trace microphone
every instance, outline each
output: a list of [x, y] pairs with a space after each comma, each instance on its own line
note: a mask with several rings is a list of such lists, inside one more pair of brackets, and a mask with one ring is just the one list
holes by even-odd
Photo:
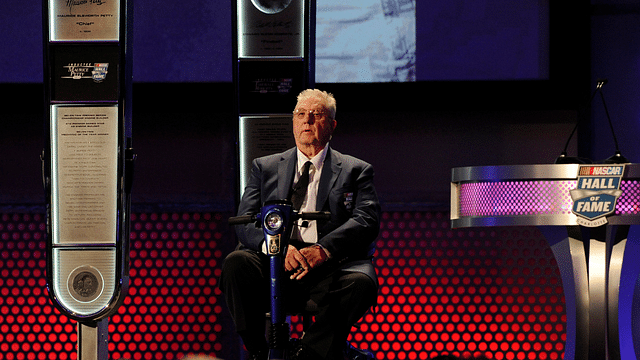
[[604, 85], [608, 83], [608, 79], [604, 78], [600, 78], [602, 79], [597, 79], [597, 84], [596, 89], [601, 89]]
[[[579, 120], [574, 127], [570, 135], [565, 144], [564, 148], [559, 157], [555, 159], [555, 164], [572, 164], [579, 163], [577, 164], [593, 163], [590, 159], [574, 157], [567, 157], [567, 150], [570, 142], [577, 129], [580, 122]], [[607, 79], [597, 79], [597, 83], [596, 88], [589, 100], [587, 104], [587, 108], [590, 108], [593, 100], [596, 95], [608, 81]], [[579, 119], [583, 118], [583, 114], [578, 110], [578, 115]]]
[[[614, 130], [613, 126], [604, 97], [602, 90], [600, 90], [600, 95], [607, 118], [614, 142], [615, 146], [615, 153], [610, 157], [604, 160], [604, 163], [613, 164], [620, 164], [629, 162], [627, 158], [622, 155], [619, 149], [618, 141]], [[607, 79], [598, 79], [598, 85], [600, 89], [607, 83]]]

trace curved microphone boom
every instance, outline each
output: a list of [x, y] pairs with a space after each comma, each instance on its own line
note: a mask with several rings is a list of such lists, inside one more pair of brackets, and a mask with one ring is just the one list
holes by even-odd
[[[604, 97], [603, 93], [604, 92], [600, 91], [600, 95], [603, 105], [608, 121], [614, 142], [615, 147], [615, 151], [614, 155], [603, 161], [606, 163], [611, 163], [616, 164], [627, 163], [629, 162], [627, 158], [621, 155], [619, 148], [618, 142], [608, 110]], [[606, 79], [604, 79], [603, 85], [606, 84]]]
[[[613, 127], [602, 91], [603, 86], [608, 83], [608, 79], [602, 78], [597, 80], [597, 84], [595, 89], [589, 100], [587, 108], [590, 108], [593, 100], [599, 91], [603, 103], [615, 143], [616, 150], [615, 155], [605, 160], [606, 163], [623, 163], [628, 162], [626, 158], [622, 156], [619, 150], [617, 139]], [[569, 137], [566, 142], [562, 152], [555, 162], [557, 164], [582, 163], [589, 163], [592, 162], [588, 159], [573, 157], [567, 157], [567, 150], [570, 142], [578, 127], [579, 120], [574, 127]], [[579, 111], [579, 119], [582, 115]]]

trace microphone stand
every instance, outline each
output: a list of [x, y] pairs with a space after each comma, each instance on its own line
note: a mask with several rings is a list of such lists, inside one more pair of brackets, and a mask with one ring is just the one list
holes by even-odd
[[[602, 100], [614, 141], [616, 150], [614, 155], [604, 160], [604, 163], [615, 164], [624, 163], [628, 163], [627, 157], [622, 156], [619, 150], [618, 142], [613, 127], [612, 123], [604, 97], [602, 90], [602, 87], [609, 81], [606, 79], [598, 79], [596, 88], [589, 100], [588, 104], [590, 109], [593, 100], [597, 93], [600, 92], [600, 96]], [[567, 164], [578, 163], [578, 164], [593, 163], [590, 159], [574, 157], [567, 157], [567, 148], [574, 134], [577, 130], [579, 121], [574, 127], [570, 135], [560, 156], [555, 160], [555, 164]], [[579, 111], [579, 116], [581, 119], [582, 115]]]
[[603, 93], [604, 92], [600, 91], [600, 96], [602, 100], [605, 111], [608, 121], [614, 142], [615, 146], [615, 154], [605, 160], [604, 159], [604, 163], [611, 164], [616, 164], [629, 163], [628, 159], [621, 154], [616, 136], [604, 97]]

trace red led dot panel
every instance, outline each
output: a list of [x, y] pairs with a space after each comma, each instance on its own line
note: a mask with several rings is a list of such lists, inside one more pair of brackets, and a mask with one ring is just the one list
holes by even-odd
[[[224, 254], [219, 245], [230, 241], [226, 223], [228, 216], [215, 213], [142, 213], [132, 215], [131, 230], [130, 288], [128, 297], [109, 322], [109, 353], [111, 359], [178, 359], [188, 353], [201, 353], [217, 356], [223, 349], [221, 338], [223, 326], [220, 320], [222, 296], [216, 286]], [[0, 214], [0, 221], [0, 331], [0, 359], [76, 359], [76, 323], [68, 319], [52, 306], [46, 291], [46, 263], [45, 220], [43, 215], [21, 214]]]
[[[377, 359], [425, 359], [444, 354], [461, 356], [484, 355], [491, 359], [561, 359], [564, 351], [566, 319], [563, 294], [557, 267], [550, 249], [536, 228], [510, 227], [451, 230], [446, 212], [386, 212], [383, 216], [375, 261], [380, 279], [379, 304], [375, 312], [368, 313], [349, 337], [353, 345], [373, 351]], [[109, 323], [109, 350], [111, 359], [178, 359], [188, 353], [201, 353], [213, 356], [238, 352], [227, 348], [234, 346], [222, 340], [234, 329], [224, 313], [223, 298], [216, 286], [222, 261], [235, 239], [225, 221], [229, 214], [182, 212], [178, 213], [136, 213], [131, 218], [131, 285], [129, 295]], [[76, 359], [76, 324], [59, 313], [51, 304], [46, 291], [46, 266], [45, 217], [39, 214], [0, 214], [0, 359]], [[293, 336], [298, 336], [301, 329], [300, 319], [293, 317]]]
[[219, 335], [224, 330], [220, 318], [222, 310], [222, 297], [217, 285], [224, 254], [220, 247], [223, 241], [228, 241], [226, 221], [228, 215], [208, 213], [142, 213], [132, 215], [130, 246], [131, 268], [130, 272], [131, 282], [128, 296], [116, 315], [111, 318], [109, 350], [112, 358], [143, 359], [178, 359], [188, 353], [203, 353], [215, 356], [221, 352], [223, 346]]
[[45, 271], [46, 267], [46, 247], [45, 238], [46, 230], [44, 216], [39, 214], [0, 214], [0, 359], [68, 359], [68, 353], [74, 351], [75, 333], [75, 325], [66, 318], [62, 317], [51, 304], [47, 295]]
[[[379, 360], [428, 359], [439, 355], [450, 354], [461, 357], [484, 356], [490, 359], [562, 359], [566, 337], [566, 318], [563, 291], [558, 268], [551, 250], [543, 236], [534, 228], [511, 227], [452, 230], [449, 225], [449, 214], [444, 212], [386, 212], [383, 216], [375, 261], [380, 281], [377, 311], [368, 313], [350, 336], [351, 343], [359, 348], [371, 350]], [[303, 327], [296, 316], [293, 329], [298, 331]]]

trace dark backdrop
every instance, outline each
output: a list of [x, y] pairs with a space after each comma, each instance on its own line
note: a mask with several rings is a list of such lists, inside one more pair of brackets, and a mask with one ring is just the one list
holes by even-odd
[[[611, 156], [614, 146], [601, 102], [595, 101], [593, 115], [586, 105], [598, 77], [610, 79], [604, 90], [609, 111], [618, 134], [621, 151], [634, 163], [640, 156], [637, 144], [639, 111], [640, 7], [631, 1], [617, 1], [614, 6], [603, 0], [557, 2], [550, 5], [549, 80], [511, 81], [428, 81], [409, 84], [317, 84], [337, 94], [339, 124], [333, 146], [372, 162], [376, 169], [376, 181], [385, 210], [394, 211], [391, 216], [413, 216], [409, 210], [446, 209], [439, 213], [440, 230], [427, 226], [423, 233], [444, 237], [483, 238], [485, 230], [454, 231], [446, 228], [451, 168], [460, 166], [551, 163], [561, 151], [576, 121], [581, 126], [568, 151], [598, 160]], [[135, 52], [155, 55], [149, 60], [136, 62], [134, 77], [133, 144], [138, 156], [134, 181], [133, 200], [135, 214], [176, 214], [220, 211], [223, 217], [232, 212], [238, 190], [236, 186], [236, 117], [233, 110], [234, 90], [227, 74], [231, 74], [230, 5], [226, 3], [137, 1], [136, 15], [153, 30], [136, 31]], [[0, 3], [0, 112], [0, 203], [3, 213], [3, 269], [38, 258], [37, 270], [45, 268], [42, 260], [28, 251], [42, 252], [44, 242], [21, 236], [25, 227], [41, 240], [44, 229], [40, 155], [43, 147], [43, 108], [40, 2], [4, 2]], [[382, 245], [397, 246], [400, 252], [411, 248], [402, 237], [408, 230], [387, 220], [388, 232], [400, 236]], [[149, 83], [149, 75], [165, 74], [175, 80]], [[143, 219], [137, 222], [142, 234], [148, 226], [158, 228], [155, 222]], [[35, 232], [30, 229], [31, 215], [10, 215], [39, 213]], [[6, 307], [18, 312], [38, 308], [30, 305]], [[192, 27], [220, 14], [224, 15], [204, 26]], [[446, 248], [441, 241], [430, 245], [434, 251]], [[37, 286], [27, 285], [36, 292], [45, 287], [41, 280]], [[143, 262], [133, 267], [160, 269]], [[143, 248], [155, 241], [132, 242]], [[26, 281], [36, 277], [21, 270]], [[148, 279], [137, 272], [133, 280]], [[157, 14], [159, 5], [170, 12]], [[424, 276], [419, 279], [429, 281], [439, 277]], [[64, 327], [62, 336], [75, 330]], [[495, 243], [482, 241], [491, 250]], [[17, 289], [5, 280], [6, 289]], [[411, 261], [419, 258], [407, 256], [401, 260]], [[403, 269], [394, 263], [388, 269]], [[210, 241], [209, 246], [218, 246], [218, 241]], [[113, 341], [118, 347], [126, 341]], [[175, 18], [166, 14], [185, 14]], [[620, 309], [628, 315], [630, 308]], [[444, 262], [453, 258], [443, 255]], [[518, 242], [513, 248], [522, 249]]]
[[[448, 208], [450, 169], [457, 166], [551, 163], [561, 151], [575, 123], [582, 122], [581, 133], [570, 144], [570, 154], [590, 153], [589, 112], [578, 115], [590, 92], [589, 67], [590, 7], [582, 1], [549, 4], [548, 24], [541, 15], [541, 36], [549, 32], [548, 49], [537, 42], [530, 45], [538, 55], [548, 60], [548, 80], [543, 76], [538, 80], [422, 81], [410, 83], [356, 84], [316, 84], [334, 93], [338, 100], [338, 128], [332, 146], [370, 161], [376, 167], [378, 188], [383, 202], [389, 205], [407, 203]], [[133, 114], [133, 145], [138, 156], [132, 198], [135, 206], [149, 205], [176, 206], [186, 204], [225, 209], [232, 208], [238, 191], [236, 187], [236, 138], [237, 118], [234, 112], [234, 88], [230, 81], [232, 69], [231, 2], [203, 2], [193, 1], [176, 3], [136, 1], [135, 6]], [[5, 49], [0, 56], [1, 115], [5, 129], [0, 136], [0, 150], [5, 155], [0, 160], [0, 203], [10, 206], [39, 206], [43, 202], [39, 157], [43, 144], [41, 69], [42, 60], [40, 3], [2, 2], [0, 35]], [[443, 4], [433, 21], [447, 28], [446, 37], [472, 39], [474, 27], [482, 23], [465, 2]], [[418, 54], [423, 57], [437, 33], [425, 21], [428, 7], [418, 6]], [[494, 61], [485, 61], [490, 51], [484, 51], [483, 62], [496, 66], [515, 61], [501, 51], [493, 51]], [[506, 20], [499, 23], [492, 22], [482, 31], [503, 31], [514, 23]], [[510, 16], [497, 13], [489, 3], [485, 16], [487, 20]], [[517, 9], [538, 16], [546, 6]], [[478, 55], [461, 55], [457, 61], [475, 63]], [[509, 47], [509, 43], [493, 43], [487, 45]], [[432, 45], [434, 54], [441, 50]]]

